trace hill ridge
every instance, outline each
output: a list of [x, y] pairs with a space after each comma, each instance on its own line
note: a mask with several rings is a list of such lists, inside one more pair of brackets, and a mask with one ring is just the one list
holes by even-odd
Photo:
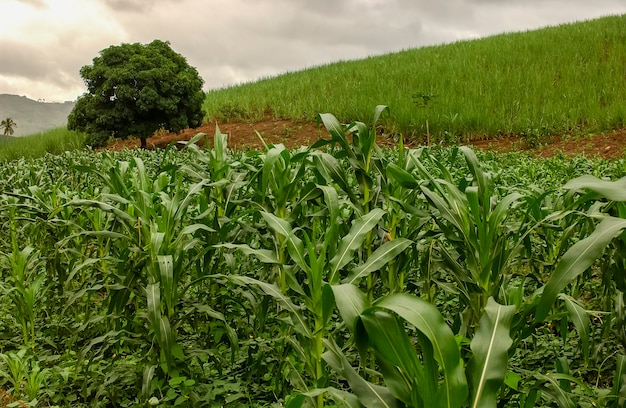
[[[19, 137], [38, 133], [58, 127], [66, 126], [67, 118], [74, 105], [74, 101], [68, 101], [61, 103], [36, 101], [24, 96], [9, 94], [0, 94], [0, 117], [2, 120], [6, 118], [11, 118], [16, 124], [14, 131], [13, 137]], [[2, 135], [2, 129], [0, 135]]]

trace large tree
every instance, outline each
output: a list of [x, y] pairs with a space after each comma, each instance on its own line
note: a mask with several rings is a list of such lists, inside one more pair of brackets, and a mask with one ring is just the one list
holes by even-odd
[[17, 125], [13, 119], [9, 117], [0, 122], [0, 127], [4, 127], [4, 132], [2, 133], [6, 136], [8, 135], [10, 136], [14, 134], [14, 128], [18, 126]]
[[178, 132], [185, 128], [199, 126], [203, 119], [202, 105], [204, 100], [204, 94], [202, 90], [203, 81], [195, 68], [190, 66], [184, 57], [171, 49], [169, 42], [156, 40], [146, 45], [138, 43], [113, 46], [101, 51], [99, 56], [93, 59], [93, 65], [82, 66], [80, 74], [86, 85], [88, 92], [79, 97], [68, 119], [68, 129], [87, 132], [92, 140], [106, 141], [109, 137], [125, 138], [135, 136], [141, 138], [141, 147], [146, 148], [146, 139], [161, 129], [174, 132]]

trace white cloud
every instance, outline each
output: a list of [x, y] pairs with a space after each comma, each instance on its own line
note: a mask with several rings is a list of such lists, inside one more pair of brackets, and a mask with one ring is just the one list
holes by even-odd
[[184, 55], [190, 64], [197, 67], [208, 88], [219, 87], [343, 59], [352, 59], [425, 45], [478, 37], [508, 31], [518, 31], [611, 14], [626, 13], [626, 4], [621, 0], [464, 0], [433, 1], [428, 0], [113, 0], [2, 0], [5, 18], [0, 26], [0, 93], [11, 93], [59, 101], [75, 99], [84, 89], [79, 74], [80, 67], [89, 64], [99, 51], [113, 44], [138, 42], [147, 43], [156, 38], [169, 41], [174, 50]]

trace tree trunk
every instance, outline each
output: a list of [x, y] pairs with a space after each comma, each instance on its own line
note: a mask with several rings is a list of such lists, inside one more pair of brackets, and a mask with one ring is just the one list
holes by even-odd
[[141, 149], [146, 149], [147, 147], [147, 142], [146, 144], [147, 138], [143, 137], [141, 137], [140, 140], [141, 142], [141, 146], [140, 144]]

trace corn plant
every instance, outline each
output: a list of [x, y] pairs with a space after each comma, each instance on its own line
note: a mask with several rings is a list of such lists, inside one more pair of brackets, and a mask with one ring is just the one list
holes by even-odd
[[516, 192], [510, 194], [499, 200], [496, 195], [488, 173], [483, 172], [475, 155], [469, 148], [460, 148], [470, 171], [471, 181], [458, 187], [453, 184], [450, 174], [444, 166], [437, 164], [445, 178], [439, 179], [432, 175], [416, 156], [412, 156], [415, 166], [424, 182], [421, 182], [409, 172], [397, 166], [389, 166], [394, 178], [406, 186], [418, 189], [430, 205], [431, 216], [441, 231], [440, 240], [435, 241], [435, 246], [456, 284], [462, 304], [467, 307], [465, 312], [464, 331], [471, 330], [483, 313], [489, 297], [497, 298], [501, 295], [502, 285], [508, 275], [512, 274], [511, 267], [522, 244], [526, 226], [523, 222], [518, 225], [506, 221], [515, 208], [523, 205], [522, 196]]
[[[113, 215], [119, 232], [112, 236], [118, 241], [111, 246], [114, 268], [110, 269], [105, 277], [105, 286], [110, 292], [107, 297], [110, 314], [124, 316], [130, 303], [135, 310], [144, 310], [148, 326], [157, 345], [158, 357], [154, 360], [162, 369], [165, 375], [171, 375], [176, 367], [185, 360], [182, 347], [177, 341], [177, 330], [184, 316], [180, 300], [192, 282], [187, 272], [197, 259], [192, 254], [200, 254], [201, 241], [193, 235], [199, 231], [210, 233], [215, 231], [204, 222], [188, 223], [190, 211], [196, 213], [195, 201], [207, 183], [203, 180], [193, 184], [183, 183], [182, 175], [175, 167], [156, 175], [153, 182], [140, 158], [134, 158], [131, 162], [111, 163], [109, 172], [100, 175], [108, 189], [98, 200], [74, 200], [73, 205], [104, 211]], [[137, 325], [131, 317], [125, 324], [122, 319], [113, 326], [113, 331]], [[148, 364], [144, 373], [144, 383], [150, 383], [154, 372]], [[99, 237], [103, 232], [93, 231], [88, 233]], [[236, 343], [235, 336], [229, 331], [231, 339]], [[147, 399], [149, 395], [149, 387], [143, 397]]]
[[50, 378], [50, 373], [48, 369], [42, 368], [32, 355], [27, 355], [27, 349], [21, 348], [18, 352], [0, 353], [0, 373], [11, 385], [10, 390], [15, 398], [22, 399], [26, 399], [33, 405], [37, 404], [37, 397], [39, 397], [46, 382]]
[[[357, 281], [383, 266], [399, 253], [408, 247], [410, 241], [403, 239], [394, 240], [379, 247], [364, 263], [353, 269], [349, 274], [344, 271], [354, 262], [355, 252], [362, 247], [367, 235], [381, 219], [384, 213], [381, 209], [375, 209], [355, 220], [348, 234], [340, 238], [339, 245], [335, 248], [337, 234], [332, 232], [336, 227], [339, 214], [337, 192], [332, 189], [323, 189], [330, 212], [329, 223], [325, 225], [314, 222], [310, 230], [299, 230], [291, 226], [289, 222], [273, 214], [264, 212], [262, 214], [270, 229], [284, 240], [291, 262], [297, 267], [297, 271], [289, 268], [291, 275], [287, 281], [295, 299], [302, 299], [305, 307], [304, 313], [297, 307], [295, 302], [276, 286], [247, 277], [234, 278], [245, 284], [258, 286], [264, 293], [275, 298], [282, 307], [289, 311], [297, 334], [305, 357], [304, 366], [311, 379], [311, 384], [302, 383], [299, 388], [311, 389], [327, 387], [329, 380], [322, 357], [325, 348], [324, 343], [327, 336], [334, 303], [330, 284], [337, 283], [342, 279], [352, 282]], [[253, 249], [243, 244], [228, 246], [241, 249], [245, 253], [257, 256], [261, 262], [280, 263], [279, 259], [270, 252]], [[315, 396], [316, 406], [321, 407], [324, 403], [324, 392]]]
[[[381, 298], [370, 304], [365, 294], [351, 284], [332, 286], [341, 316], [355, 337], [355, 344], [361, 348], [370, 347], [375, 350], [385, 387], [368, 382], [359, 375], [336, 344], [330, 343], [329, 350], [324, 356], [328, 363], [347, 380], [362, 406], [456, 407], [495, 407], [499, 391], [504, 381], [507, 371], [508, 352], [513, 342], [509, 334], [515, 306], [502, 306], [490, 298], [480, 321], [480, 326], [470, 343], [471, 353], [465, 368], [454, 334], [436, 307], [415, 296], [404, 294], [391, 294]], [[419, 354], [406, 331], [404, 322], [410, 323], [417, 331]]]
[[[262, 158], [262, 165], [255, 178], [256, 184], [252, 205], [259, 206], [263, 214], [272, 214], [283, 220], [296, 218], [301, 206], [313, 197], [309, 193], [320, 194], [313, 184], [305, 184], [305, 176], [309, 163], [307, 159], [308, 153], [304, 152], [293, 155], [281, 144], [268, 146]], [[284, 293], [287, 289], [287, 271], [282, 265], [287, 264], [285, 251], [286, 245], [285, 236], [272, 227], [273, 234], [274, 248], [278, 261], [275, 268], [275, 280]]]
[[31, 247], [27, 247], [17, 253], [13, 254], [9, 259], [0, 259], [0, 265], [8, 266], [10, 274], [7, 280], [7, 285], [2, 285], [2, 289], [6, 296], [11, 299], [15, 307], [15, 317], [21, 326], [24, 345], [33, 348], [35, 347], [35, 329], [37, 313], [38, 309], [45, 298], [46, 287], [44, 287], [46, 276], [42, 271], [42, 263], [37, 252]]
[[[376, 143], [377, 132], [376, 125], [383, 112], [389, 113], [389, 107], [379, 104], [374, 110], [371, 128], [362, 122], [356, 121], [346, 126], [341, 124], [334, 115], [329, 113], [319, 114], [318, 123], [323, 123], [331, 136], [330, 140], [321, 140], [314, 144], [314, 148], [329, 144], [338, 144], [340, 150], [333, 155], [337, 158], [346, 158], [353, 172], [359, 186], [360, 198], [353, 203], [365, 214], [376, 205], [372, 203], [374, 188], [374, 168], [381, 162], [376, 154], [380, 150]], [[335, 180], [346, 193], [352, 195], [339, 177]], [[352, 144], [347, 138], [348, 133], [352, 138]]]

